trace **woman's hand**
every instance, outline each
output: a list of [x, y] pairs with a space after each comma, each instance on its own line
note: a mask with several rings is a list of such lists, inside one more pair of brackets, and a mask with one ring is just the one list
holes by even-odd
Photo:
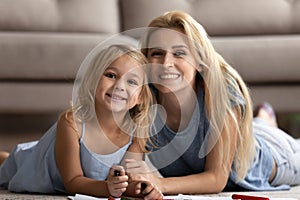
[[109, 194], [113, 197], [119, 197], [125, 192], [128, 185], [128, 177], [125, 173], [124, 167], [117, 165], [111, 167], [107, 178], [107, 187]]
[[129, 193], [133, 193], [133, 196], [143, 197], [144, 200], [158, 200], [163, 199], [163, 195], [161, 191], [158, 189], [156, 185], [148, 181], [134, 181], [130, 183], [129, 190], [134, 190], [130, 192], [128, 191]]
[[133, 159], [125, 159], [125, 163], [126, 173], [128, 174], [130, 183], [131, 182], [140, 181], [147, 181], [154, 184], [160, 190], [161, 190], [160, 187], [161, 182], [160, 180], [155, 174], [156, 169], [151, 169], [147, 166], [146, 162], [142, 161], [138, 161]]
[[125, 159], [125, 164], [126, 172], [129, 176], [130, 181], [134, 181], [147, 180], [154, 181], [151, 179], [155, 177], [150, 176], [152, 175], [151, 171], [148, 167], [146, 163], [143, 161], [136, 160], [132, 159]]

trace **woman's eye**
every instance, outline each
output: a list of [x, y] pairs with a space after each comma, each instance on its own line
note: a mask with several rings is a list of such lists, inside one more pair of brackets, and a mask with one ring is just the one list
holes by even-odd
[[135, 80], [131, 79], [127, 81], [129, 83], [127, 84], [134, 85], [138, 85], [138, 82]]
[[117, 75], [113, 73], [106, 73], [105, 76], [112, 79], [116, 79], [117, 77]]
[[175, 51], [173, 54], [174, 56], [179, 57], [185, 55], [186, 55], [185, 51], [179, 50], [181, 51]]

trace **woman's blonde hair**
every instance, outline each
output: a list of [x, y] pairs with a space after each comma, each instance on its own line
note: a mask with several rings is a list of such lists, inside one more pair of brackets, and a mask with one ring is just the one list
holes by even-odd
[[[118, 58], [121, 56], [126, 56], [133, 61], [143, 67], [147, 64], [147, 60], [143, 54], [138, 50], [130, 46], [126, 45], [116, 44], [103, 48], [97, 53], [92, 58], [86, 65], [82, 75], [76, 78], [75, 84], [77, 84], [77, 88], [75, 97], [75, 99], [73, 94], [73, 102], [70, 111], [72, 111], [74, 120], [78, 122], [89, 121], [95, 117], [95, 93], [100, 79], [108, 66]], [[152, 121], [153, 114], [150, 113], [150, 108], [152, 104], [152, 95], [148, 86], [147, 71], [144, 72], [142, 88], [139, 97], [140, 103], [130, 109], [125, 118], [123, 126], [126, 127], [134, 127], [134, 135], [138, 140], [139, 145], [142, 150], [146, 152], [145, 146], [146, 140], [148, 137], [148, 130]], [[142, 68], [146, 70], [148, 68]]]
[[[168, 12], [152, 20], [148, 26], [150, 29], [145, 34], [142, 40], [142, 51], [147, 57], [148, 49], [147, 50], [149, 38], [154, 31], [163, 28], [179, 30], [186, 35], [191, 51], [194, 57], [199, 64], [198, 72], [202, 69], [201, 75], [204, 81], [205, 99], [206, 111], [210, 125], [210, 133], [220, 138], [219, 142], [222, 144], [223, 148], [218, 152], [221, 159], [220, 162], [225, 166], [231, 163], [225, 163], [231, 156], [229, 151], [230, 147], [229, 142], [231, 138], [230, 121], [233, 121], [237, 132], [237, 146], [235, 154], [234, 165], [239, 179], [244, 178], [250, 165], [254, 158], [255, 152], [255, 142], [252, 130], [252, 104], [248, 89], [241, 77], [234, 68], [229, 65], [215, 50], [209, 39], [207, 34], [203, 27], [194, 19], [189, 15], [180, 11]], [[222, 137], [219, 137], [224, 130]]]

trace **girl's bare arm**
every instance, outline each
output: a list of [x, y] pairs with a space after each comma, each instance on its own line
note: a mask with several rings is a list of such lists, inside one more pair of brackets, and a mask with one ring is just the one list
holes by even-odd
[[60, 172], [66, 191], [70, 194], [74, 194], [79, 193], [91, 195], [96, 196], [108, 196], [107, 183], [104, 181], [98, 181], [85, 177], [82, 170], [81, 166], [80, 157], [80, 150], [79, 137], [80, 130], [76, 131], [72, 118], [72, 114], [68, 114], [68, 120], [63, 114], [60, 118], [57, 125], [56, 142], [55, 150], [57, 166]]

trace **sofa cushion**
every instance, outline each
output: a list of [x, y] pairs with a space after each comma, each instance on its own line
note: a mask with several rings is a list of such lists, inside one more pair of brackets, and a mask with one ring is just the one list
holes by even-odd
[[120, 30], [120, 24], [119, 5], [118, 0], [58, 0], [60, 1], [54, 0], [53, 1], [57, 2], [57, 5], [60, 16], [60, 22], [58, 26], [58, 31], [66, 31], [87, 32], [110, 33], [118, 33]]
[[118, 0], [72, 0], [0, 0], [0, 29], [5, 30], [28, 31], [44, 31], [87, 32], [116, 33], [120, 31], [119, 9]]
[[98, 42], [102, 41], [105, 35], [82, 34], [50, 33], [26, 32], [4, 32], [6, 33], [0, 32], [0, 51], [2, 52], [0, 55], [0, 79], [58, 79], [73, 79], [75, 76], [80, 64], [89, 52]]
[[113, 41], [129, 44], [136, 45], [137, 41], [129, 37], [117, 34], [110, 35], [108, 34], [97, 34], [87, 33], [83, 34], [76, 33], [42, 32], [0, 32], [0, 79], [5, 80], [31, 79], [44, 80], [73, 80], [82, 61], [93, 48], [100, 43], [106, 42], [109, 39]]
[[230, 37], [213, 37], [212, 41], [216, 50], [224, 57], [226, 61], [234, 67], [248, 83], [256, 84], [259, 83], [291, 83], [293, 82], [300, 83], [299, 57], [300, 47], [300, 35], [279, 35], [277, 36], [252, 36]]
[[291, 8], [293, 11], [291, 16], [292, 18], [293, 23], [292, 26], [296, 29], [294, 30], [298, 33], [300, 33], [300, 24], [299, 26], [300, 18], [300, 1], [294, 1], [294, 4], [292, 8]]
[[300, 1], [286, 0], [253, 0], [249, 1], [231, 0], [220, 0], [216, 1], [206, 0], [150, 0], [121, 0], [121, 5], [124, 23], [123, 27], [125, 30], [147, 26], [150, 21], [151, 20], [167, 11], [176, 10], [181, 10], [189, 13], [204, 26], [209, 34], [214, 36], [219, 35], [244, 35], [267, 34], [284, 34], [300, 33]]
[[300, 106], [299, 102], [300, 96], [300, 84], [293, 84], [291, 85], [265, 85], [251, 86], [250, 89], [250, 94], [251, 94], [254, 105], [257, 105], [262, 102], [267, 101], [272, 104], [272, 106], [276, 109], [276, 113], [300, 113]]
[[59, 20], [58, 10], [56, 8], [56, 1], [48, 0], [0, 0], [0, 29], [3, 30], [45, 30], [54, 31], [57, 27]]
[[54, 113], [61, 112], [68, 108], [71, 104], [72, 98], [73, 83], [57, 83], [53, 82], [45, 83], [25, 82], [0, 82], [0, 91], [1, 95], [0, 108], [2, 114], [11, 113], [21, 114], [22, 113]]
[[158, 16], [167, 11], [174, 10], [178, 10], [179, 8], [184, 11], [189, 11], [190, 9], [189, 4], [187, 1], [179, 0], [171, 0], [173, 1], [167, 0], [120, 0], [120, 7], [122, 11], [123, 26], [123, 30], [128, 30], [136, 28], [146, 27], [153, 18]]

